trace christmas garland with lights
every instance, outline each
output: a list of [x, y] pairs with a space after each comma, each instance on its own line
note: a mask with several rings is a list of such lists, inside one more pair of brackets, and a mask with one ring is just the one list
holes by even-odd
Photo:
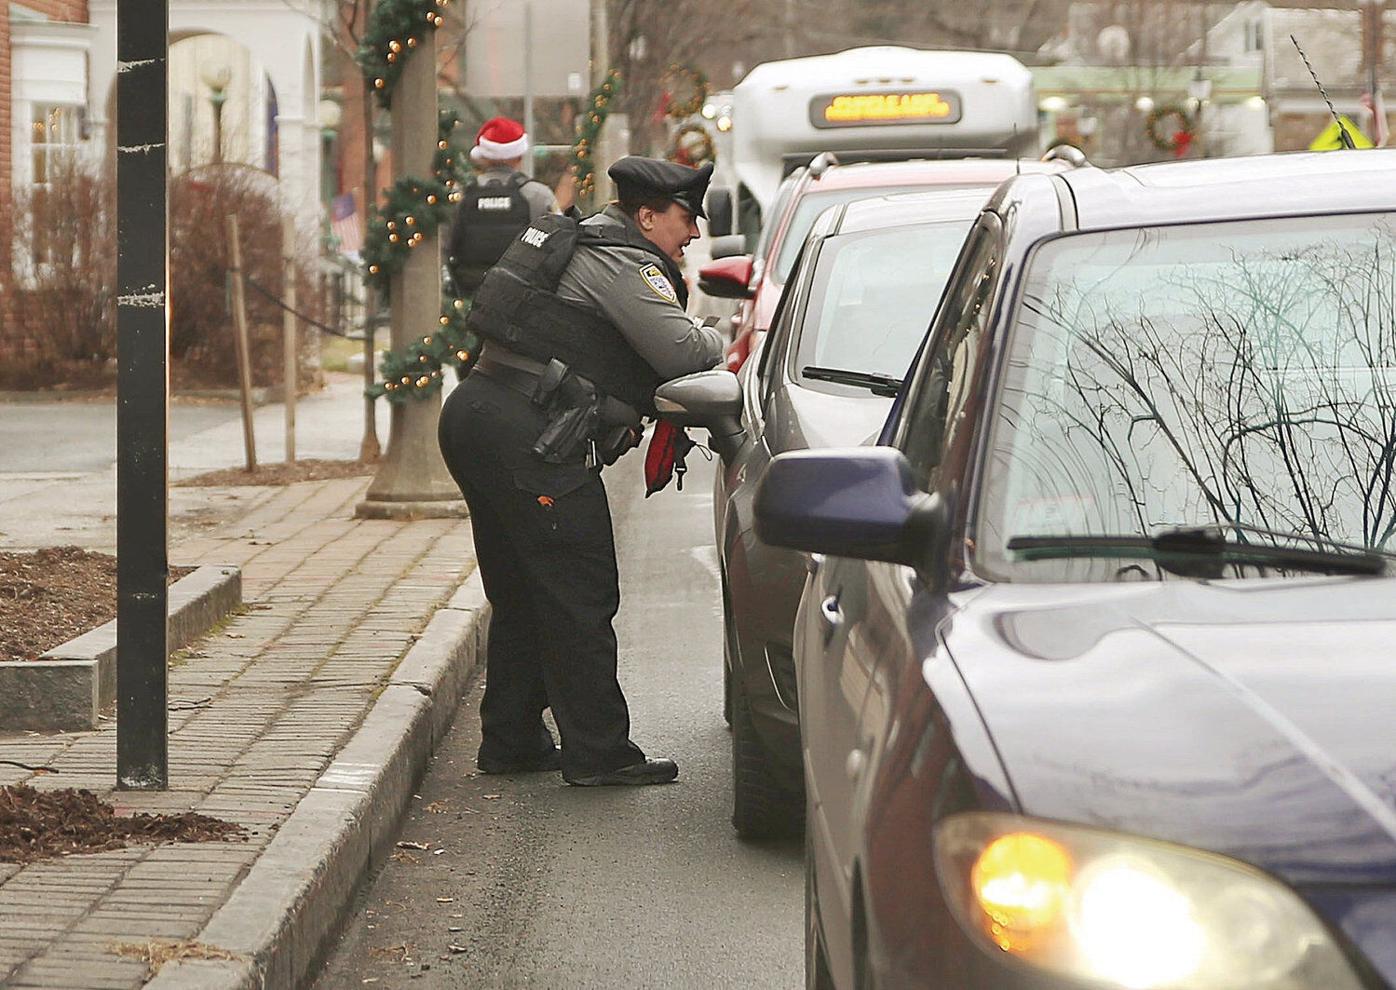
[[[668, 99], [664, 109], [666, 114], [673, 119], [681, 119], [699, 113], [707, 100], [709, 89], [707, 77], [702, 71], [680, 64], [671, 64], [661, 78], [661, 88]], [[675, 96], [675, 86], [686, 83], [690, 90], [688, 99], [682, 100]]]
[[621, 88], [621, 74], [612, 68], [608, 73], [604, 81], [592, 91], [578, 123], [577, 138], [571, 153], [571, 169], [576, 178], [576, 196], [579, 201], [589, 201], [595, 190], [594, 158], [597, 151], [597, 142], [604, 123], [610, 111], [610, 104], [619, 95]]
[[[449, 222], [453, 205], [461, 200], [465, 174], [460, 164], [461, 154], [451, 138], [460, 121], [458, 114], [446, 110], [439, 116], [438, 149], [433, 164], [433, 179], [404, 178], [396, 184], [378, 213], [378, 221], [366, 238], [364, 251], [368, 281], [387, 295], [392, 275], [401, 271], [411, 251]], [[478, 337], [464, 326], [468, 308], [466, 301], [444, 292], [438, 331], [414, 341], [403, 350], [387, 350], [378, 364], [383, 379], [366, 390], [371, 397], [383, 396], [394, 402], [431, 396], [441, 388], [444, 368], [451, 365], [461, 377], [473, 363], [479, 348]]]
[[379, 0], [372, 11], [356, 58], [366, 79], [376, 91], [380, 103], [385, 109], [390, 106], [392, 94], [408, 58], [420, 42], [421, 31], [440, 29], [445, 23], [443, 12], [451, 0]]

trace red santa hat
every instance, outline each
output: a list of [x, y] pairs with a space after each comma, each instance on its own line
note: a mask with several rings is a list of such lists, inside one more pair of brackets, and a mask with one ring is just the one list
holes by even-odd
[[470, 151], [470, 157], [473, 162], [479, 163], [487, 161], [507, 161], [523, 157], [527, 153], [529, 146], [528, 137], [520, 123], [507, 117], [496, 117], [484, 122], [477, 135], [476, 144]]

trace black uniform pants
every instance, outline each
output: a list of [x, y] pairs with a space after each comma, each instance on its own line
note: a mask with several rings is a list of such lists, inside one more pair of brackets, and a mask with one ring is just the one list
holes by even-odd
[[610, 510], [600, 475], [583, 464], [548, 465], [530, 450], [546, 423], [543, 414], [524, 396], [481, 374], [471, 374], [447, 399], [440, 419], [439, 438], [443, 456], [469, 507], [479, 568], [492, 613], [489, 631], [485, 691], [481, 707], [481, 759], [509, 762], [527, 759], [551, 747], [552, 740], [540, 716], [550, 706], [562, 737], [563, 771], [572, 776], [605, 772], [642, 761], [645, 754], [629, 740], [629, 709], [617, 679], [617, 643], [612, 623], [619, 606], [619, 585]]

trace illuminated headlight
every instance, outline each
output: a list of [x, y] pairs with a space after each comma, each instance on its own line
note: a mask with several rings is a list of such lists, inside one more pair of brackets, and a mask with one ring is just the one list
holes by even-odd
[[1247, 865], [1219, 856], [1165, 843], [1003, 814], [974, 813], [954, 816], [938, 825], [935, 835], [936, 863], [947, 900], [964, 927], [989, 949], [1063, 976], [1134, 990], [1358, 990], [1362, 985], [1322, 924], [1289, 888]]

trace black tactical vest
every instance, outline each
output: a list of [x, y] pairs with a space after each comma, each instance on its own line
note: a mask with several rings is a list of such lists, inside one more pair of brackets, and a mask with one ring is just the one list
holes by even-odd
[[451, 242], [452, 271], [461, 291], [469, 293], [478, 287], [488, 269], [498, 262], [509, 246], [530, 221], [532, 210], [521, 188], [531, 180], [521, 172], [515, 172], [505, 180], [493, 179], [483, 182], [473, 178], [463, 191], [457, 214]]
[[679, 296], [679, 304], [686, 307], [687, 289], [678, 266], [647, 239], [627, 226], [617, 232], [614, 226], [583, 225], [571, 217], [550, 214], [534, 220], [490, 270], [473, 299], [467, 325], [487, 340], [496, 341], [514, 352], [542, 362], [557, 358], [605, 392], [647, 413], [654, 414], [653, 393], [662, 380], [608, 319], [561, 298], [555, 293], [561, 278], [578, 247], [626, 246], [639, 248], [653, 255], [663, 267]]

